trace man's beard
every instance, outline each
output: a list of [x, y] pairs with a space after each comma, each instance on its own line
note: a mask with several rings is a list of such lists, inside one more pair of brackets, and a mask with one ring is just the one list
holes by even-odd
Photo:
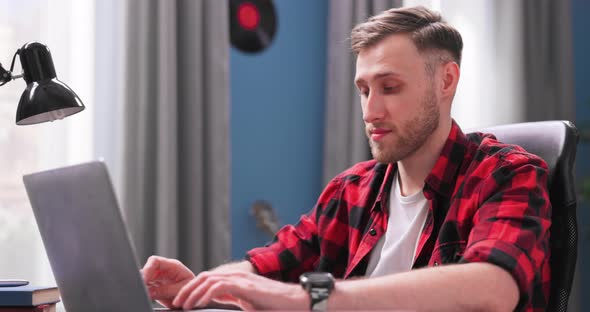
[[381, 123], [377, 123], [373, 124], [374, 127], [381, 128], [390, 129], [391, 133], [387, 136], [396, 136], [394, 142], [384, 140], [381, 142], [376, 142], [370, 139], [371, 135], [367, 129], [367, 134], [374, 159], [381, 163], [393, 163], [404, 159], [411, 155], [423, 145], [431, 134], [438, 128], [440, 113], [437, 103], [436, 96], [433, 88], [430, 88], [421, 101], [420, 111], [417, 111], [413, 118], [399, 127], [393, 124]]

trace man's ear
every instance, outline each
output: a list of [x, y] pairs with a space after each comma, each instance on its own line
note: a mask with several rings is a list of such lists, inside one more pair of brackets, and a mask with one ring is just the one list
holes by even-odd
[[460, 76], [460, 70], [459, 65], [455, 62], [451, 61], [446, 63], [442, 65], [441, 71], [442, 77], [442, 83], [440, 87], [441, 94], [443, 98], [452, 98], [455, 94], [458, 83]]

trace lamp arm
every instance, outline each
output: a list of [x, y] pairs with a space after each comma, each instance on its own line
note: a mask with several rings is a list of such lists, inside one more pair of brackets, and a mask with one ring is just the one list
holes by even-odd
[[8, 71], [2, 67], [1, 62], [0, 65], [0, 86], [2, 86], [12, 80], [17, 79], [23, 77], [23, 75], [22, 74], [18, 75], [13, 75], [12, 72], [14, 68], [16, 57], [19, 53], [20, 49], [15, 52], [15, 53], [12, 60], [10, 70]]
[[12, 80], [12, 76], [10, 71], [8, 71], [3, 68], [1, 62], [0, 65], [0, 86], [1, 86]]

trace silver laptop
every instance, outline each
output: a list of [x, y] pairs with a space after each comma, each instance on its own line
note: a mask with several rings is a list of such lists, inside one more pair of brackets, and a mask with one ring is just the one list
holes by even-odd
[[68, 312], [85, 311], [149, 311], [153, 309], [141, 277], [138, 264], [110, 182], [106, 166], [101, 162], [92, 162], [26, 175], [23, 178], [26, 189], [65, 308]]

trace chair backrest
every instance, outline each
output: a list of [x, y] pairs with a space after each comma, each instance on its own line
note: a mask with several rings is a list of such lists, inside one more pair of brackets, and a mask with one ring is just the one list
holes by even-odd
[[551, 255], [550, 259], [551, 273], [551, 287], [548, 311], [566, 311], [576, 265], [578, 232], [577, 227], [576, 208], [577, 204], [573, 173], [574, 164], [579, 134], [573, 123], [566, 121], [541, 121], [503, 125], [477, 129], [470, 129], [466, 132], [481, 132], [494, 134], [500, 142], [519, 145], [529, 152], [537, 155], [545, 160], [549, 168], [548, 188], [552, 207], [552, 222], [550, 237]]

